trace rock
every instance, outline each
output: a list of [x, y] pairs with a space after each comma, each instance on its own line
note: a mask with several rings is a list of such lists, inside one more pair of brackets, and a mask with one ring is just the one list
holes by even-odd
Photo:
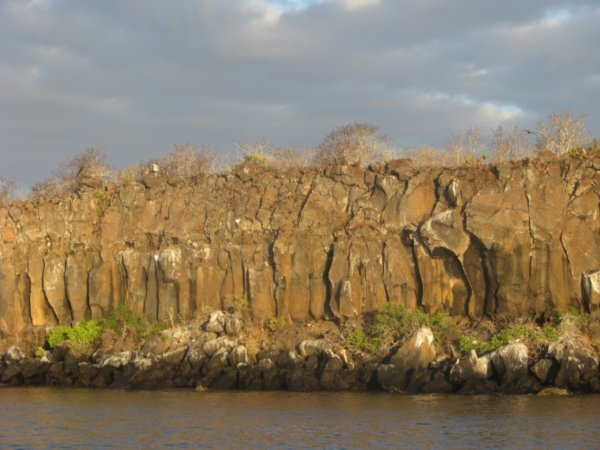
[[[16, 337], [31, 327], [45, 327], [108, 314], [114, 305], [126, 305], [136, 313], [164, 321], [180, 316], [188, 319], [194, 311], [216, 311], [236, 297], [248, 299], [249, 315], [259, 321], [284, 316], [297, 325], [313, 319], [352, 317], [381, 310], [387, 297], [414, 310], [418, 304], [431, 313], [445, 311], [457, 316], [547, 316], [572, 306], [575, 299], [584, 299], [583, 309], [597, 309], [595, 282], [600, 265], [598, 195], [600, 156], [589, 154], [584, 158], [567, 155], [500, 164], [453, 167], [413, 167], [407, 162], [390, 161], [367, 170], [351, 166], [295, 169], [274, 174], [260, 167], [245, 172], [241, 179], [234, 173], [207, 174], [194, 180], [172, 180], [170, 185], [160, 171], [147, 173], [142, 177], [147, 190], [137, 183], [115, 186], [104, 201], [90, 188], [73, 195], [13, 203], [0, 208], [0, 335]], [[239, 336], [238, 328], [212, 322], [216, 333]], [[159, 349], [158, 354], [187, 344], [178, 342]]]
[[502, 393], [511, 394], [536, 394], [541, 391], [543, 387], [539, 380], [535, 377], [526, 375], [526, 376], [519, 378], [515, 378], [508, 381], [502, 385], [500, 389]]
[[203, 350], [206, 354], [206, 355], [210, 356], [214, 355], [218, 350], [225, 349], [229, 350], [237, 345], [237, 340], [234, 339], [228, 336], [221, 336], [221, 337], [208, 341], [202, 346]]
[[132, 360], [134, 356], [133, 352], [129, 351], [125, 351], [114, 355], [112, 355], [103, 360], [99, 367], [111, 367], [117, 369], [122, 367], [128, 364]]
[[451, 393], [453, 390], [453, 386], [445, 377], [443, 371], [436, 371], [429, 381], [425, 382], [421, 388], [421, 392], [428, 394], [436, 393], [441, 394]]
[[483, 379], [475, 377], [470, 377], [465, 383], [458, 392], [459, 394], [468, 395], [477, 395], [490, 394], [496, 392], [497, 386], [495, 382], [489, 379]]
[[544, 358], [539, 360], [534, 364], [532, 366], [530, 370], [543, 385], [546, 385], [552, 382], [557, 371], [551, 359]]
[[390, 363], [405, 371], [416, 368], [426, 368], [433, 362], [436, 356], [436, 350], [435, 341], [432, 330], [426, 326], [418, 330], [407, 342], [402, 345], [390, 359]]
[[329, 342], [324, 339], [318, 339], [316, 340], [306, 340], [301, 342], [298, 346], [298, 352], [301, 356], [305, 358], [313, 355], [318, 356], [322, 353], [326, 351], [333, 351], [333, 345]]
[[416, 394], [421, 392], [424, 386], [432, 380], [433, 371], [429, 369], [425, 368], [417, 368], [412, 371], [410, 375], [410, 380], [406, 388], [406, 393], [411, 394]]
[[249, 363], [248, 353], [244, 346], [238, 345], [232, 349], [228, 357], [228, 360], [231, 367], [237, 368], [241, 365], [245, 365]]
[[205, 326], [205, 330], [208, 332], [213, 332], [219, 334], [223, 333], [225, 330], [225, 323], [227, 318], [226, 314], [222, 311], [214, 311], [210, 316], [208, 321]]
[[227, 335], [235, 337], [239, 336], [242, 330], [243, 326], [243, 321], [239, 318], [232, 316], [228, 316], [225, 321], [225, 331]]
[[12, 345], [5, 353], [3, 358], [5, 362], [10, 363], [15, 363], [20, 361], [24, 359], [25, 355], [23, 351], [18, 347], [14, 345]]
[[376, 372], [378, 385], [385, 391], [394, 392], [400, 392], [404, 390], [407, 384], [406, 373], [392, 364], [382, 364], [377, 367]]
[[600, 310], [600, 270], [589, 273], [582, 273], [581, 279], [582, 295], [585, 304], [590, 312], [595, 312]]
[[276, 366], [274, 362], [269, 358], [266, 358], [259, 360], [257, 366], [259, 370], [264, 371], [268, 371], [274, 369]]
[[538, 392], [538, 395], [545, 396], [551, 395], [560, 396], [567, 396], [572, 394], [567, 390], [568, 389], [553, 387], [546, 387], [544, 388]]
[[528, 373], [528, 351], [526, 345], [521, 343], [516, 343], [501, 347], [492, 353], [491, 358], [500, 383], [505, 384], [521, 378], [525, 378]]
[[567, 336], [560, 339], [558, 342], [550, 344], [547, 353], [559, 363], [560, 367], [556, 376], [554, 383], [558, 388], [567, 388], [572, 391], [577, 392], [596, 392], [600, 391], [600, 382], [598, 370], [598, 357], [593, 350], [589, 348], [583, 343], [574, 338]]
[[469, 354], [458, 359], [451, 368], [449, 374], [449, 381], [455, 385], [461, 385], [471, 379], [486, 380], [492, 377], [493, 373], [492, 369], [491, 356], [488, 354], [478, 357], [475, 351], [471, 350]]

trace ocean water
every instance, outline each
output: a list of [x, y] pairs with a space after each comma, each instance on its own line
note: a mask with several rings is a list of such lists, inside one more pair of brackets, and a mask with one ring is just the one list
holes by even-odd
[[407, 395], [380, 393], [302, 393], [276, 392], [199, 392], [192, 390], [136, 391], [44, 388], [0, 388], [0, 449], [53, 448], [125, 448], [308, 449], [474, 448], [571, 448], [591, 449], [600, 447], [600, 396], [509, 396]]

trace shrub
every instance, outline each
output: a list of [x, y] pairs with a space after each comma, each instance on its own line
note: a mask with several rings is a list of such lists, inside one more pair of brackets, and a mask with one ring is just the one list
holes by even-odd
[[262, 169], [274, 171], [289, 168], [306, 166], [311, 158], [308, 151], [300, 151], [289, 148], [274, 147], [269, 142], [262, 140], [252, 143], [236, 144], [236, 150], [242, 161], [233, 167], [237, 169], [247, 167], [257, 167]]
[[175, 145], [173, 149], [165, 158], [156, 161], [164, 175], [168, 177], [175, 176], [180, 176], [190, 178], [200, 176], [213, 171], [215, 167], [215, 155], [213, 151], [200, 145], [185, 144], [183, 145]]
[[75, 344], [86, 345], [91, 344], [100, 339], [104, 330], [98, 322], [99, 321], [91, 320], [72, 326], [57, 326], [52, 329], [48, 338], [48, 343], [51, 349], [52, 348], [65, 341]]
[[490, 152], [492, 157], [492, 161], [496, 163], [501, 163], [509, 160], [523, 158], [533, 153], [533, 147], [532, 143], [527, 141], [525, 137], [528, 132], [515, 125], [513, 129], [512, 133], [507, 133], [502, 126], [498, 126], [493, 132], [492, 140], [490, 146]]
[[515, 341], [519, 341], [529, 345], [537, 345], [558, 340], [560, 334], [557, 328], [553, 326], [547, 326], [540, 330], [531, 325], [524, 325], [516, 324], [503, 329], [499, 332], [491, 337], [488, 341], [480, 342], [470, 336], [461, 336], [458, 343], [461, 352], [466, 353], [475, 350], [480, 353], [487, 353], [495, 350], [500, 347], [508, 345]]
[[357, 326], [347, 332], [345, 336], [348, 343], [355, 348], [359, 348], [366, 351], [373, 351], [380, 347], [382, 343], [381, 339], [377, 337], [373, 337], [368, 334], [362, 326]]
[[581, 148], [590, 143], [590, 138], [585, 129], [585, 119], [582, 117], [575, 117], [570, 113], [568, 114], [554, 114], [549, 116], [548, 123], [540, 122], [537, 127], [537, 142], [536, 146], [539, 151], [548, 150], [557, 154], [563, 154], [568, 152], [575, 148]]
[[392, 147], [387, 137], [380, 134], [378, 127], [365, 123], [356, 123], [337, 128], [330, 132], [319, 145], [314, 158], [317, 165], [322, 166], [332, 163], [339, 164], [365, 165], [376, 161], [388, 159], [392, 151]]
[[136, 315], [133, 311], [124, 305], [120, 305], [99, 321], [102, 326], [107, 329], [111, 329], [120, 334], [126, 326], [130, 328], [139, 336], [147, 335], [147, 328], [141, 318]]
[[34, 353], [34, 355], [38, 358], [42, 358], [45, 354], [45, 352], [43, 348], [41, 347], [37, 347]]
[[67, 180], [78, 180], [85, 177], [100, 178], [108, 178], [112, 173], [112, 168], [108, 161], [103, 147], [97, 146], [87, 149], [83, 152], [65, 163], [60, 170], [59, 174], [62, 179]]
[[250, 308], [248, 299], [245, 297], [234, 297], [232, 301], [232, 305], [234, 309], [241, 312], [245, 312], [249, 311], [249, 307]]
[[12, 197], [14, 190], [15, 185], [14, 181], [0, 177], [0, 206], [5, 204], [9, 202]]
[[282, 329], [286, 326], [286, 322], [287, 323], [285, 318], [280, 316], [281, 317], [276, 317], [272, 318], [267, 321], [267, 328], [272, 332], [278, 331]]
[[433, 315], [429, 315], [419, 310], [413, 311], [400, 304], [392, 303], [387, 303], [381, 310], [375, 313], [369, 323], [364, 327], [356, 327], [345, 334], [349, 344], [367, 351], [376, 349], [382, 346], [389, 345], [403, 338], [423, 326], [431, 327], [435, 340], [441, 343], [452, 339], [458, 332], [458, 327], [447, 313], [441, 312]]
[[62, 164], [54, 174], [42, 182], [35, 184], [32, 188], [32, 194], [33, 198], [52, 198], [60, 196], [70, 192], [76, 192], [79, 188], [81, 180], [85, 178], [99, 178], [104, 179], [110, 176], [112, 172], [112, 168], [108, 162], [103, 147], [91, 147], [73, 158]]
[[403, 157], [411, 159], [413, 166], [417, 167], [432, 166], [438, 166], [449, 167], [455, 165], [455, 159], [451, 153], [446, 149], [429, 146], [423, 146], [421, 147], [405, 149], [402, 153]]
[[97, 190], [95, 194], [96, 198], [96, 210], [98, 217], [102, 217], [104, 215], [105, 209], [106, 209], [109, 197], [107, 193], [103, 190]]

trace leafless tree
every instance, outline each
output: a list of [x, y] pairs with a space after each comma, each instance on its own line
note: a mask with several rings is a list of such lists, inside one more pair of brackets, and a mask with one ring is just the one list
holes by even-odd
[[365, 123], [356, 123], [337, 128], [327, 135], [318, 147], [315, 156], [315, 160], [316, 164], [322, 166], [329, 163], [343, 164], [364, 165], [379, 160], [383, 160], [389, 157], [393, 150], [391, 145], [387, 137], [379, 133], [378, 127]]
[[540, 122], [537, 127], [537, 142], [536, 146], [539, 151], [548, 150], [558, 154], [563, 154], [575, 148], [580, 148], [586, 146], [591, 140], [585, 129], [585, 120], [583, 116], [575, 117], [570, 113], [566, 114], [562, 113], [549, 116], [548, 123], [544, 122]]

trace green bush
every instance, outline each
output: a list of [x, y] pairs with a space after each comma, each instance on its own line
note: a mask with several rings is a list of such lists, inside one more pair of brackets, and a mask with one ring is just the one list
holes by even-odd
[[458, 333], [458, 327], [447, 313], [441, 312], [433, 315], [429, 315], [419, 310], [413, 311], [400, 304], [392, 303], [387, 303], [382, 309], [374, 314], [372, 320], [364, 327], [356, 327], [345, 334], [350, 345], [368, 351], [400, 340], [422, 326], [427, 326], [431, 328], [435, 338], [439, 343], [449, 340]]
[[35, 350], [34, 355], [38, 358], [42, 358], [45, 354], [45, 352], [43, 348], [41, 347], [39, 347]]
[[553, 326], [547, 326], [540, 330], [528, 325], [512, 325], [502, 330], [491, 337], [489, 341], [483, 342], [479, 342], [470, 336], [462, 336], [459, 340], [459, 347], [462, 353], [468, 353], [472, 350], [482, 353], [487, 353], [495, 350], [500, 347], [507, 345], [517, 340], [527, 344], [533, 345], [557, 341], [560, 335], [558, 328]]
[[121, 305], [113, 310], [104, 318], [100, 319], [100, 323], [104, 328], [113, 330], [118, 333], [122, 332], [124, 327], [126, 326], [134, 330], [136, 335], [143, 335], [147, 334], [147, 328], [141, 318], [137, 316], [134, 312], [124, 305]]
[[91, 344], [101, 338], [105, 330], [109, 329], [121, 334], [126, 327], [133, 331], [134, 339], [138, 342], [152, 334], [160, 332], [167, 328], [167, 325], [162, 323], [151, 323], [135, 315], [135, 313], [125, 306], [122, 305], [110, 312], [106, 317], [96, 320], [92, 320], [80, 323], [73, 326], [57, 326], [52, 329], [48, 338], [48, 343], [51, 349], [65, 341], [75, 344], [81, 344], [86, 345]]
[[249, 307], [250, 308], [248, 299], [245, 297], [234, 297], [232, 301], [232, 305], [234, 309], [241, 312], [245, 312], [249, 311]]
[[267, 321], [267, 328], [272, 332], [274, 332], [282, 329], [286, 326], [286, 322], [287, 323], [285, 318], [280, 316], [281, 317], [272, 318]]
[[357, 326], [346, 333], [346, 338], [349, 344], [355, 348], [359, 348], [366, 351], [371, 351], [375, 350], [381, 346], [382, 342], [380, 338], [369, 336], [365, 330], [362, 326]]
[[103, 216], [108, 203], [108, 199], [109, 199], [108, 195], [104, 190], [98, 189], [95, 194], [96, 200], [96, 212], [99, 218]]
[[48, 338], [48, 343], [51, 349], [64, 341], [68, 341], [73, 344], [87, 345], [95, 342], [102, 336], [104, 329], [98, 322], [99, 321], [91, 320], [72, 326], [57, 326], [52, 329]]

